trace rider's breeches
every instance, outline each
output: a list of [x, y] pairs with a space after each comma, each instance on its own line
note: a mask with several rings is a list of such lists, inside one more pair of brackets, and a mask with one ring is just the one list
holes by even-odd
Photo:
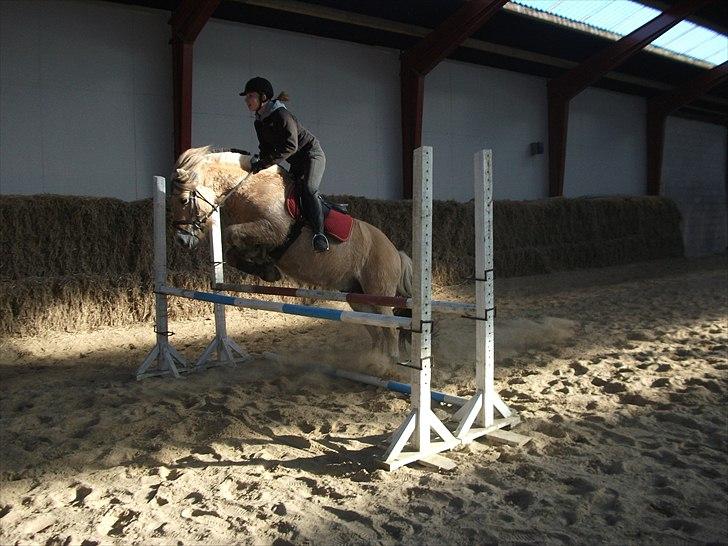
[[301, 205], [303, 209], [304, 216], [311, 222], [314, 233], [319, 233], [323, 232], [323, 227], [324, 217], [321, 203], [318, 191], [325, 168], [326, 159], [324, 153], [320, 150], [313, 150], [308, 156], [300, 165], [292, 166], [292, 170], [298, 175], [297, 177], [301, 182]]

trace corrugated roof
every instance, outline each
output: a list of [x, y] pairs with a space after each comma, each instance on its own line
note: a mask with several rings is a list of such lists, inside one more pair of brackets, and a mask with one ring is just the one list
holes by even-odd
[[[565, 24], [578, 23], [586, 30], [593, 29], [596, 33], [612, 35], [616, 39], [630, 33], [660, 14], [658, 10], [631, 0], [512, 0], [512, 4], [519, 5], [534, 11], [551, 15]], [[685, 20], [679, 23], [652, 42], [652, 46], [664, 52], [671, 52], [683, 60], [696, 62], [713, 66], [728, 61], [728, 36]]]

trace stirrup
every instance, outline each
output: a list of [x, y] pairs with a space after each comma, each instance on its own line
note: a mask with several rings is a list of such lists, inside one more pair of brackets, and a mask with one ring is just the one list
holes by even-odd
[[330, 250], [329, 243], [327, 237], [322, 233], [317, 233], [313, 235], [312, 244], [314, 251], [319, 252], [325, 252]]

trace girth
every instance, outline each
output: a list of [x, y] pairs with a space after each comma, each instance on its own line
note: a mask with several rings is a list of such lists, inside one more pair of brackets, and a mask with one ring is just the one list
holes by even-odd
[[301, 233], [305, 223], [301, 220], [297, 220], [292, 225], [288, 232], [286, 240], [280, 245], [269, 252], [268, 254], [274, 262], [277, 262], [293, 244], [297, 239]]

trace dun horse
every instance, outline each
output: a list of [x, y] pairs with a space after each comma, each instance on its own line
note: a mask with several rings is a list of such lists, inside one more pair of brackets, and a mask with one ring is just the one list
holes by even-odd
[[[233, 152], [215, 152], [209, 147], [189, 149], [182, 154], [175, 165], [171, 205], [177, 241], [192, 249], [209, 231], [209, 215], [217, 204], [225, 200], [223, 208], [226, 225], [223, 235], [226, 262], [241, 271], [256, 275], [269, 282], [281, 279], [281, 272], [295, 280], [327, 289], [358, 293], [411, 297], [412, 261], [404, 252], [398, 251], [390, 240], [377, 228], [356, 218], [348, 241], [332, 244], [329, 252], [315, 253], [311, 246], [312, 235], [307, 226], [289, 246], [285, 248], [296, 222], [286, 211], [285, 198], [294, 183], [285, 169], [275, 166], [248, 176], [251, 156]], [[395, 360], [399, 357], [398, 331], [394, 329], [367, 326], [375, 348]], [[351, 303], [352, 310], [392, 315], [392, 308]], [[276, 261], [269, 254], [276, 249], [285, 250]]]

